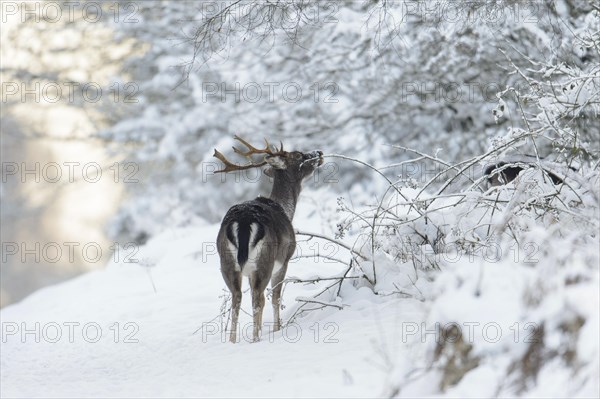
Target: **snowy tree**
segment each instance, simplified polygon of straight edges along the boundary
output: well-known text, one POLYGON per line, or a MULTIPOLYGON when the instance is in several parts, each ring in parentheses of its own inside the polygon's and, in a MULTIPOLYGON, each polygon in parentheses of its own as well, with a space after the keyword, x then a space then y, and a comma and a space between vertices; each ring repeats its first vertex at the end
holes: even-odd
MULTIPOLYGON (((246 183, 230 185, 223 202, 221 180, 210 176, 212 147, 227 145, 234 134, 284 141, 288 147, 311 148, 318 146, 329 153, 343 153, 380 165, 409 158, 404 153, 385 144, 396 144, 424 151, 440 150, 439 155, 449 162, 479 153, 507 129, 527 129, 517 104, 537 88, 515 71, 536 68, 536 79, 541 82, 551 74, 579 71, 581 76, 594 76, 593 66, 599 59, 591 35, 595 28, 594 8, 584 2, 527 3, 507 2, 318 2, 290 1, 286 2, 178 3, 140 3, 139 15, 143 23, 130 25, 122 32, 150 44, 145 55, 131 59, 129 73, 139 82, 141 103, 133 114, 117 116, 117 124, 103 135, 116 143, 124 142, 132 160, 136 161, 151 183, 136 185, 116 224, 126 236, 151 235, 167 225, 188 223, 199 218, 217 221, 225 206, 262 189, 256 178, 246 178, 246 183), (562 65, 552 72, 543 65, 562 65), (498 105, 499 92, 504 103, 498 105)), ((343 193, 353 186, 374 193, 383 188, 372 183, 370 174, 351 164, 339 160, 329 166, 339 183, 330 187, 343 193)), ((573 125, 588 139, 599 133, 592 114, 580 114, 573 125)), ((541 157, 550 156, 551 149, 541 148, 541 157)), ((397 174, 407 171, 390 168, 386 173, 397 174)), ((419 169, 412 176, 419 179, 419 169)))

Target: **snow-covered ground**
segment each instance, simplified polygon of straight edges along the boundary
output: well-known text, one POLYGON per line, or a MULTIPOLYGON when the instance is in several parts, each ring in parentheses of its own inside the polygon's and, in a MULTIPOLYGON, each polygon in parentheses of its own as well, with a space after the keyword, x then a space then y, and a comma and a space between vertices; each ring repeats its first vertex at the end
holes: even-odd
MULTIPOLYGON (((62 284, 42 289, 21 302, 2 310, 2 397, 155 397, 159 396, 210 397, 372 397, 382 394, 389 365, 385 357, 403 348, 397 347, 400 321, 422 322, 424 315, 424 304, 416 300, 377 296, 369 289, 344 285, 338 305, 345 305, 342 311, 329 307, 308 313, 280 332, 273 334, 263 331, 262 342, 250 343, 251 326, 239 344, 230 344, 221 330, 220 317, 225 286, 219 270, 219 261, 214 245, 218 225, 168 231, 152 240, 130 259, 139 259, 142 264, 124 263, 124 256, 133 251, 122 251, 119 261, 110 263, 105 270, 89 273, 62 284)), ((344 265, 309 258, 302 258, 290 264, 288 276, 307 277, 337 275, 344 265)), ((316 285, 289 284, 284 292, 283 321, 287 321, 297 308, 295 297, 310 297, 315 293, 316 285)), ((242 306, 241 328, 251 325, 250 296, 245 293, 242 306)), ((314 214, 296 223, 318 233, 314 214)), ((265 307, 264 323, 272 321, 271 306, 265 307)), ((309 242, 302 244, 307 251, 314 250, 309 242)))
MULTIPOLYGON (((315 397, 446 396, 450 397, 503 396, 597 396, 599 389, 598 271, 589 269, 574 255, 569 268, 557 268, 552 262, 531 267, 518 262, 471 258, 440 260, 443 270, 427 273, 377 255, 378 282, 374 290, 359 279, 346 281, 340 289, 319 297, 319 301, 333 305, 295 315, 302 303, 296 299, 311 298, 335 279, 310 284, 290 283, 284 288, 282 318, 287 327, 273 335, 266 326, 260 342, 251 343, 250 294, 244 293, 241 317, 242 338, 238 344, 229 343, 221 325, 228 295, 220 271, 214 242, 219 225, 206 225, 165 231, 135 252, 123 248, 104 270, 89 273, 59 285, 40 290, 19 303, 2 309, 1 397, 315 397), (540 269, 553 274, 554 281, 573 281, 537 298, 526 298, 544 290, 540 269)), ((299 258, 290 263, 287 276, 306 280, 341 276, 348 266, 311 254, 328 254, 343 260, 350 258, 344 249, 328 247, 327 242, 299 236, 299 258)), ((302 196, 294 225, 300 230, 332 236, 335 200, 320 192, 306 192, 302 196)), ((271 307, 267 304, 264 315, 265 325, 272 321, 271 307)), ((355 239, 347 237, 344 241, 351 245, 355 239)))

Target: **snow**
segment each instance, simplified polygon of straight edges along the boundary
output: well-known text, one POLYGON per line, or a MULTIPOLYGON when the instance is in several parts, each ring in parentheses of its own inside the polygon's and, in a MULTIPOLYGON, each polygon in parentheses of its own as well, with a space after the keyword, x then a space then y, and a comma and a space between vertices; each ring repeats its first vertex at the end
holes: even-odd
MULTIPOLYGON (((201 224, 165 230, 136 251, 117 251, 106 268, 39 291, 2 311, 1 393, 3 397, 311 397, 439 396, 448 397, 525 396, 593 396, 598 393, 599 358, 598 269, 590 269, 585 254, 570 257, 568 269, 549 262, 554 252, 550 248, 535 254, 538 264, 515 261, 517 254, 499 258, 450 254, 436 258, 440 271, 417 270, 412 263, 395 260, 379 250, 374 258, 378 281, 373 287, 364 279, 350 279, 324 294, 316 297, 332 280, 304 283, 288 283, 283 290, 282 331, 272 333, 272 306, 265 306, 261 342, 252 342, 251 300, 245 280, 238 343, 232 344, 222 322, 226 321, 229 295, 220 272, 215 240, 220 225, 201 224), (540 366, 535 383, 517 373, 543 326, 544 353, 556 355, 540 366), (457 353, 466 362, 476 362, 453 384, 442 387, 453 367, 461 367, 454 359, 457 353), (575 353, 578 371, 574 377, 565 360, 569 349, 575 353), (579 319, 584 321, 574 337, 569 331, 579 319), (466 356, 456 338, 467 344, 466 356), (577 282, 561 286, 562 281, 577 282)), ((287 270, 288 280, 319 280, 343 275, 348 265, 315 255, 324 253, 345 262, 351 257, 344 248, 298 234, 299 247, 287 270)), ((331 236, 341 215, 333 216, 328 205, 336 202, 330 192, 307 190, 302 193, 294 222, 297 230, 331 236)), ((372 276, 373 262, 364 262, 358 272, 372 276)), ((436 219, 454 223, 452 207, 436 219)), ((460 216, 465 224, 481 217, 477 212, 460 216)), ((349 235, 340 240, 350 247, 357 237, 349 235)), ((531 233, 543 238, 543 232, 533 229, 531 233)))
MULTIPOLYGON (((264 328, 261 342, 251 343, 250 295, 244 293, 240 318, 243 334, 240 343, 231 344, 221 330, 219 319, 225 285, 221 276, 215 246, 218 225, 170 230, 153 239, 132 258, 143 260, 143 265, 111 261, 105 270, 89 273, 59 285, 42 289, 18 304, 4 308, 0 313, 3 325, 1 393, 3 397, 270 397, 372 397, 380 394, 386 377, 376 347, 393 340, 398 321, 407 318, 422 320, 424 309, 422 302, 410 299, 388 299, 383 301, 370 290, 345 285, 341 295, 342 311, 331 308, 311 312, 283 330, 271 335, 264 328), (35 334, 22 335, 23 328, 33 329, 39 323, 38 343, 35 334), (98 342, 86 342, 95 339, 97 330, 101 332, 98 342), (60 331, 62 336, 55 344, 56 331, 60 331), (14 335, 9 333, 14 325, 19 329, 14 335)), ((324 275, 334 268, 329 264, 309 258, 303 258, 289 265, 288 276, 324 275)), ((312 287, 291 283, 284 291, 283 321, 287 321, 294 311, 296 297, 310 297, 312 287)), ((265 306, 264 323, 273 322, 271 307, 265 306)))
POLYGON ((338 23, 298 32, 304 48, 251 40, 218 53, 215 62, 192 72, 187 84, 173 91, 179 76, 168 67, 190 59, 190 49, 163 39, 198 23, 180 3, 170 2, 164 14, 151 5, 139 7, 150 22, 131 30, 152 47, 131 66, 148 65, 132 74, 140 83, 140 108, 120 111, 124 114, 104 135, 114 143, 144 142, 128 158, 152 169, 113 224, 114 237, 152 236, 142 248, 121 247, 106 268, 39 291, 19 303, 2 309, 1 395, 13 397, 363 397, 386 396, 486 397, 491 396, 600 397, 598 190, 598 163, 586 161, 582 154, 597 157, 597 128, 591 122, 598 114, 596 53, 586 34, 597 31, 597 13, 557 6, 557 14, 574 13, 573 20, 486 24, 454 24, 438 15, 426 26, 394 5, 364 9, 360 3, 346 3, 335 15, 338 23), (349 251, 320 238, 298 234, 299 248, 289 266, 283 297, 283 331, 270 334, 271 306, 265 306, 262 342, 250 342, 252 317, 247 281, 240 315, 241 342, 230 344, 224 326, 229 296, 220 272, 215 240, 224 209, 265 188, 265 179, 210 175, 213 148, 229 148, 234 133, 282 139, 288 148, 325 151, 329 161, 304 190, 293 226, 299 230, 334 237, 367 257, 352 264, 349 251), (447 180, 449 169, 429 168, 414 154, 394 148, 394 144, 424 152, 440 146, 452 171, 498 161, 527 162, 564 176, 569 185, 553 185, 539 169, 525 170, 511 183, 488 189, 479 184, 447 180), (235 101, 239 89, 209 97, 204 83, 267 88, 268 83, 278 83, 274 99, 235 101), (459 101, 438 99, 440 81, 506 89, 490 104, 488 89, 461 93, 459 101), (297 83, 305 93, 299 102, 282 99, 281 87, 297 83), (396 182, 393 191, 366 163, 380 167, 396 182), (548 159, 523 158, 535 148, 548 159), (425 97, 412 93, 406 84, 423 89, 425 97), (334 87, 336 102, 324 101, 334 87), (348 279, 336 286, 335 279, 347 273, 348 279), (322 97, 314 99, 315 86, 322 97))
MULTIPOLYGON (((106 268, 39 291, 19 303, 2 309, 1 395, 7 397, 327 397, 421 396, 474 397, 502 395, 545 396, 594 396, 598 391, 599 356, 598 269, 590 269, 585 254, 570 257, 568 269, 547 261, 555 256, 551 247, 535 254, 538 264, 515 260, 516 253, 502 258, 448 254, 437 259, 439 271, 417 270, 412 263, 395 260, 379 250, 374 258, 378 281, 373 287, 364 279, 346 280, 342 285, 315 297, 331 280, 306 283, 288 283, 283 290, 283 329, 275 334, 269 329, 273 320, 271 306, 265 306, 261 342, 252 343, 251 300, 245 280, 238 344, 229 343, 225 326, 228 294, 220 272, 215 240, 220 225, 199 224, 192 227, 168 229, 132 254, 124 250, 116 253, 106 268), (538 369, 536 385, 518 373, 542 326, 544 350, 553 355, 538 369), (458 355, 477 366, 465 370, 456 383, 444 386, 458 355), (564 364, 569 349, 575 353, 579 373, 572 379, 571 368, 564 364), (464 342, 469 351, 462 353, 457 338, 464 342), (450 330, 457 327, 462 339, 450 330)), ((315 255, 328 254, 346 263, 351 257, 344 248, 298 234, 299 247, 288 268, 287 278, 306 281, 342 276, 348 265, 315 255)), ((337 217, 324 210, 337 201, 326 190, 304 190, 293 222, 298 230, 332 236, 337 217)), ((360 272, 372 277, 373 262, 363 262, 360 272)), ((466 223, 481 219, 477 212, 461 216, 466 223)), ((342 241, 351 247, 356 237, 347 236, 342 241)), ((543 239, 544 231, 531 230, 543 239)), ((457 211, 451 207, 445 216, 457 211)))

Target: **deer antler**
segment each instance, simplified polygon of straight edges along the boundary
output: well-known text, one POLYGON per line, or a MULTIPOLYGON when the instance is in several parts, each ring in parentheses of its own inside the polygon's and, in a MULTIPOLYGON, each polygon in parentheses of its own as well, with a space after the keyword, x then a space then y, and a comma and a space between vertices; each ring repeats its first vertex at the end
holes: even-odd
MULTIPOLYGON (((235 135, 234 139, 238 141, 249 149, 245 152, 235 147, 233 147, 234 152, 245 157, 249 158, 253 155, 257 154, 278 155, 284 155, 283 145, 280 141, 281 147, 278 151, 276 148, 274 153, 267 139, 264 139, 266 146, 264 149, 257 149, 239 136, 235 135)), ((215 149, 213 156, 220 160, 225 164, 225 168, 214 172, 217 173, 225 173, 238 170, 244 170, 263 166, 267 164, 266 161, 256 164, 252 162, 246 165, 239 165, 231 162, 221 153, 215 149)))
POLYGON ((245 170, 249 169, 264 166, 268 162, 264 161, 258 164, 250 163, 246 165, 240 165, 233 163, 226 159, 226 157, 215 148, 213 156, 220 160, 225 164, 225 168, 215 171, 215 173, 221 173, 225 172, 225 173, 238 170, 245 170))
POLYGON ((270 153, 270 146, 266 138, 264 139, 266 144, 266 148, 264 149, 258 149, 253 146, 239 136, 235 135, 234 139, 240 142, 244 145, 250 150, 246 152, 244 152, 235 147, 232 147, 235 153, 239 154, 246 157, 249 157, 254 154, 259 154, 263 153, 268 154, 270 153))
POLYGON ((235 147, 233 147, 234 152, 243 156, 248 157, 255 154, 281 155, 282 155, 283 151, 283 144, 281 144, 281 148, 279 150, 275 149, 275 153, 271 148, 271 146, 266 138, 264 139, 266 146, 264 149, 258 149, 253 146, 239 136, 235 135, 234 139, 238 141, 247 147, 248 151, 244 152, 235 147))

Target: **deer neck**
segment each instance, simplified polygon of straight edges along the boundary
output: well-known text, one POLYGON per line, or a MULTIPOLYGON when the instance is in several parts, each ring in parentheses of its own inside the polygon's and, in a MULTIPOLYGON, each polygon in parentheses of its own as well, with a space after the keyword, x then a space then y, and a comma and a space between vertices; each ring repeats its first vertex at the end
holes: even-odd
POLYGON ((283 208, 291 223, 293 219, 298 198, 302 187, 301 184, 301 180, 288 175, 284 170, 276 170, 274 174, 274 181, 271 193, 269 198, 280 204, 283 208))

